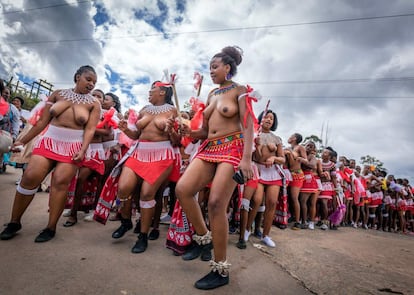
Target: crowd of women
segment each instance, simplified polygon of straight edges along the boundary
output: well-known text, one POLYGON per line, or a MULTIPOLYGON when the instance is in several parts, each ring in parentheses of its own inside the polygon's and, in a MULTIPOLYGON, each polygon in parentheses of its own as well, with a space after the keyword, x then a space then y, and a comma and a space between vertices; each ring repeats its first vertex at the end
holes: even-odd
POLYGON ((35 242, 46 242, 54 238, 58 221, 65 208, 70 208, 63 226, 68 227, 77 225, 79 210, 92 210, 86 219, 104 223, 109 219, 120 220, 120 226, 111 234, 114 239, 122 238, 129 229, 140 235, 130 251, 135 254, 145 252, 151 240, 159 239, 159 226, 162 209, 166 207, 171 218, 165 245, 184 260, 199 259, 210 262, 211 271, 194 284, 197 289, 212 289, 229 283, 230 264, 227 260, 228 233, 238 227, 239 235, 238 248, 245 249, 251 233, 259 237, 264 244, 270 247, 276 246, 270 234, 273 224, 284 230, 292 220, 292 229, 313 229, 318 225, 322 230, 335 229, 340 225, 396 231, 413 230, 412 209, 412 191, 407 181, 381 175, 381 171, 367 166, 362 169, 344 157, 338 159, 334 149, 325 148, 319 159, 314 142, 309 141, 302 146, 302 136, 296 132, 287 140, 288 146, 284 146, 281 138, 274 134, 278 124, 276 113, 267 108, 256 118, 251 104, 255 99, 253 89, 232 81, 243 58, 239 47, 225 47, 210 60, 210 78, 218 87, 210 91, 205 104, 194 98, 191 112, 181 112, 173 102, 175 91, 174 78, 153 82, 149 91, 148 104, 136 114, 132 109, 122 116, 118 96, 94 88, 97 80, 95 70, 89 66, 81 66, 74 75, 75 88, 54 91, 31 118, 32 126, 18 137, 13 128, 13 151, 17 153, 30 146, 30 159, 17 186, 10 221, 0 235, 1 240, 11 240, 22 227, 21 219, 42 182, 51 172, 48 224, 35 239, 35 242), (139 212, 134 229, 132 218, 135 211, 139 212), (89 208, 85 209, 85 199, 89 199, 89 208), (86 188, 93 181, 92 187, 86 188))

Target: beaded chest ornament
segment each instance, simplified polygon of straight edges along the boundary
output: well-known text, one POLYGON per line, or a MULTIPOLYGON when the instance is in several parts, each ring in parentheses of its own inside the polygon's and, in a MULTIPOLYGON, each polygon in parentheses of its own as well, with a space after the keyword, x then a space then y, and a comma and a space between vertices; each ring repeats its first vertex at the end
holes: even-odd
POLYGON ((237 87, 237 84, 233 83, 229 84, 229 85, 218 88, 213 91, 213 95, 220 95, 225 93, 237 87))
POLYGON ((144 110, 152 115, 157 115, 163 113, 169 112, 174 109, 174 106, 169 104, 164 104, 162 105, 157 106, 155 105, 148 105, 144 107, 144 110))
POLYGON ((64 89, 59 92, 59 95, 63 97, 66 100, 76 104, 92 104, 97 99, 89 93, 88 94, 84 94, 76 93, 71 89, 64 89))

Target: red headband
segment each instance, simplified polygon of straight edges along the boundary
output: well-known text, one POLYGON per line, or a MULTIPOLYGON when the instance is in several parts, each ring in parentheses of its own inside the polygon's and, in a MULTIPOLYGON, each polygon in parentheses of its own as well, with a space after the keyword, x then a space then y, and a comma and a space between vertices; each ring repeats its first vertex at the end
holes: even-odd
POLYGON ((154 83, 155 88, 156 87, 170 87, 173 86, 169 83, 158 82, 160 81, 154 83))

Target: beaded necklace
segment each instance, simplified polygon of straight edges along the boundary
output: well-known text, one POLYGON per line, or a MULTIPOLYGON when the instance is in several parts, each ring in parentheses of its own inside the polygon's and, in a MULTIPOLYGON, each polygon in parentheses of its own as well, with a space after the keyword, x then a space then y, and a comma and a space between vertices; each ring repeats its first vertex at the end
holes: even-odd
POLYGON ((213 91, 213 95, 220 95, 225 93, 237 87, 237 84, 233 83, 229 84, 229 85, 218 88, 213 91))
POLYGON ((84 94, 76 93, 71 89, 64 89, 59 92, 59 95, 63 97, 64 99, 73 102, 71 103, 82 104, 91 104, 95 102, 96 98, 89 93, 88 94, 84 94))
POLYGON ((169 112, 174 109, 174 106, 170 104, 165 104, 161 105, 149 105, 145 106, 143 110, 144 110, 152 115, 157 115, 163 113, 169 112))

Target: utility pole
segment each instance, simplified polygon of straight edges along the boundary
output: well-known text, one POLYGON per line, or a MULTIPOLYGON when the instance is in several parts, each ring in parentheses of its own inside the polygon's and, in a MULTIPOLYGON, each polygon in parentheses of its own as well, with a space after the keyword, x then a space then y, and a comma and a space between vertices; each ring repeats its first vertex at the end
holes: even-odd
POLYGON ((36 81, 32 83, 32 89, 31 87, 30 98, 32 95, 33 89, 36 84, 37 86, 36 94, 35 98, 37 99, 39 95, 40 89, 43 88, 47 90, 48 90, 48 94, 49 96, 51 92, 53 87, 53 84, 50 83, 45 80, 41 79, 39 79, 39 82, 36 82, 36 81))

